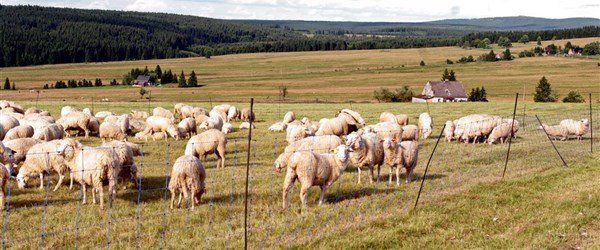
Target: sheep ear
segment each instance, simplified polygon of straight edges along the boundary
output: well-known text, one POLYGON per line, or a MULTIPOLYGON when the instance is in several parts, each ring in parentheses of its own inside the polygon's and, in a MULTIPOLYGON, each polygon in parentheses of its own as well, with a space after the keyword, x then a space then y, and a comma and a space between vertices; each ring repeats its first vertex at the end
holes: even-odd
POLYGON ((385 141, 382 139, 380 139, 379 142, 382 143, 385 141))

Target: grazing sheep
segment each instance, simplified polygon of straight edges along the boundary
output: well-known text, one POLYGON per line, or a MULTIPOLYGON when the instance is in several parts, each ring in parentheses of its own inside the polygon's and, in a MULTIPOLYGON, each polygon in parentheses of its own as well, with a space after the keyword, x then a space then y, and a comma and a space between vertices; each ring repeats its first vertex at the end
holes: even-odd
POLYGON ((338 115, 344 113, 348 114, 359 124, 364 126, 365 125, 365 121, 364 120, 359 113, 349 109, 342 109, 339 113, 338 115))
POLYGON ((403 126, 408 125, 409 120, 408 115, 404 114, 398 114, 397 116, 396 114, 396 119, 398 123, 398 124, 403 126))
POLYGON ((314 134, 319 136, 322 135, 338 135, 336 136, 346 135, 350 133, 358 130, 357 125, 359 122, 356 118, 349 114, 345 112, 339 112, 335 118, 325 120, 321 118, 319 130, 314 134))
POLYGON ((227 122, 232 121, 240 119, 241 115, 240 111, 237 107, 233 106, 231 106, 228 111, 227 114, 227 122))
POLYGON ((418 126, 414 125, 410 124, 412 125, 408 125, 402 126, 402 141, 409 140, 418 140, 419 138, 419 130, 418 126))
POLYGON ((308 151, 303 151, 295 152, 290 158, 290 162, 287 167, 287 171, 283 187, 283 209, 288 208, 288 195, 296 179, 301 183, 300 196, 303 210, 307 207, 308 199, 308 189, 312 186, 319 186, 321 190, 320 196, 318 204, 322 205, 327 187, 329 187, 339 178, 347 167, 348 153, 346 146, 342 144, 335 148, 334 153, 320 154, 308 151))
POLYGON ((374 125, 369 125, 365 127, 364 126, 364 131, 367 132, 376 133, 379 139, 392 138, 398 141, 402 140, 403 131, 403 127, 402 127, 396 123, 392 122, 381 122, 383 123, 378 123, 374 125))
POLYGON ((174 113, 176 115, 182 116, 181 112, 181 108, 185 106, 188 106, 184 103, 176 103, 174 106, 173 114, 174 113))
POLYGON ((288 125, 282 122, 278 122, 273 124, 268 128, 268 131, 276 132, 280 132, 286 130, 288 125))
POLYGON ((0 210, 4 210, 5 208, 5 195, 6 184, 11 180, 11 176, 8 169, 2 164, 0 164, 0 192, 0 210))
MULTIPOLYGON (((99 136, 100 126, 100 124, 97 118, 93 117, 91 117, 88 126, 89 131, 89 135, 94 136, 99 136)), ((81 131, 80 129, 79 134, 84 133, 84 131, 81 131)))
POLYGON ((433 128, 431 116, 427 113, 421 113, 419 117, 418 123, 418 127, 420 131, 420 138, 425 139, 429 138, 432 132, 432 128, 433 128))
POLYGON ((92 113, 91 109, 87 108, 85 108, 81 111, 84 113, 92 117, 94 116, 93 111, 92 113))
POLYGON ((128 135, 131 134, 130 123, 130 119, 128 115, 122 115, 118 117, 116 126, 117 125, 121 130, 121 131, 128 135))
POLYGON ((445 140, 449 142, 451 142, 454 137, 455 125, 453 121, 448 120, 447 122, 446 120, 444 131, 445 140))
POLYGON ((234 128, 232 124, 227 122, 225 122, 222 127, 221 131, 225 134, 226 134, 230 133, 234 131, 234 128))
MULTIPOLYGON (((137 132, 134 136, 135 139, 144 140, 147 142, 149 138, 153 138, 152 134, 147 134, 143 131, 139 131, 141 132, 137 132)), ((163 133, 159 133, 159 134, 164 135, 163 133)))
POLYGON ((214 106, 211 111, 217 111, 225 114, 225 117, 222 119, 226 120, 226 115, 228 112, 231 106, 232 105, 226 104, 219 104, 221 105, 214 106))
POLYGON ((116 115, 115 113, 108 111, 100 111, 98 112, 93 116, 98 119, 103 119, 107 117, 108 116, 112 115, 116 115))
POLYGON ((255 115, 253 111, 248 108, 243 108, 241 112, 241 120, 250 122, 255 120, 255 115))
POLYGON ((581 119, 580 121, 576 121, 571 119, 565 119, 560 122, 560 125, 567 128, 569 135, 573 135, 576 136, 577 140, 581 140, 583 135, 587 133, 588 133, 590 128, 588 119, 581 119))
POLYGON ((186 130, 182 128, 172 125, 170 125, 167 129, 167 134, 169 135, 177 141, 180 139, 185 139, 188 134, 186 130))
MULTIPOLYGON (((248 122, 243 122, 239 125, 239 129, 249 129, 251 124, 248 122)), ((253 129, 257 128, 253 125, 255 124, 252 124, 252 129, 253 129)))
POLYGON ((125 141, 127 137, 127 134, 122 131, 119 127, 113 124, 105 122, 104 122, 100 125, 100 129, 99 136, 102 140, 104 142, 108 139, 113 139, 123 141, 125 141))
POLYGON ((381 113, 379 118, 379 122, 389 122, 398 123, 398 121, 396 117, 393 113, 385 111, 381 113))
MULTIPOLYGON (((11 116, 4 114, 0 114, 0 125, 5 133, 9 131, 11 129, 20 125, 20 124, 19 120, 11 116)), ((0 138, 0 139, 4 139, 2 138, 4 137, 0 138)))
POLYGON ((184 119, 178 123, 177 127, 182 128, 187 134, 190 138, 192 135, 193 134, 197 134, 197 130, 196 121, 192 118, 188 118, 184 118, 184 119))
POLYGON ((64 129, 61 125, 57 124, 49 124, 37 130, 36 129, 32 138, 46 141, 50 141, 60 139, 62 139, 64 135, 64 129))
POLYGON ((490 145, 497 141, 499 141, 503 144, 505 140, 509 138, 511 135, 512 130, 511 129, 511 123, 501 123, 494 128, 490 134, 487 139, 487 141, 490 145))
POLYGON ((62 116, 55 122, 62 126, 64 130, 66 136, 68 137, 71 135, 66 130, 73 129, 80 130, 80 129, 85 131, 85 138, 89 137, 89 130, 88 126, 91 118, 89 115, 79 111, 74 111, 62 116))
POLYGON ((505 123, 512 124, 512 134, 513 138, 516 138, 516 135, 519 130, 520 126, 519 125, 519 121, 515 119, 513 124, 513 119, 509 118, 505 119, 502 119, 502 123, 505 123))
POLYGON ((181 205, 182 195, 187 199, 189 194, 191 197, 191 208, 193 211, 195 204, 199 204, 202 196, 205 191, 205 185, 206 173, 201 161, 197 157, 189 155, 185 155, 176 159, 173 167, 168 186, 171 193, 171 201, 170 208, 173 210, 176 192, 179 192, 179 200, 177 204, 178 208, 181 205))
POLYGON ((290 111, 285 114, 282 122, 285 124, 288 124, 296 120, 296 117, 294 112, 290 111))
POLYGON ((224 120, 219 116, 210 116, 206 121, 202 122, 199 126, 200 129, 207 129, 205 130, 213 129, 222 130, 224 122, 224 120))
POLYGON ((397 186, 399 186, 400 174, 400 168, 406 168, 406 177, 407 175, 406 183, 410 183, 412 173, 417 163, 418 157, 418 152, 419 150, 417 141, 404 141, 399 143, 393 139, 389 138, 385 139, 381 141, 385 154, 385 162, 389 167, 389 178, 388 182, 390 186, 392 183, 393 170, 395 167, 396 176, 396 180, 397 186))
POLYGON ((342 144, 342 140, 338 137, 333 135, 327 135, 323 136, 315 136, 307 137, 285 147, 284 152, 280 154, 274 162, 276 171, 279 171, 287 166, 290 157, 294 152, 301 151, 309 151, 317 153, 327 153, 338 146, 338 145, 342 144))
MULTIPOLYGON (((194 107, 192 113, 193 111, 193 118, 197 119, 196 118, 197 116, 202 115, 207 117, 209 116, 209 112, 205 109, 204 108, 194 107)), ((197 124, 199 124, 198 121, 197 124)))
MULTIPOLYGON (((18 164, 22 162, 26 159, 26 155, 32 146, 44 142, 41 140, 30 138, 19 138, 17 139, 10 140, 4 142, 4 146, 14 151, 13 165, 14 164, 18 164)), ((2 161, 2 163, 8 164, 7 163, 7 162, 2 161)))
POLYGON ((486 138, 491 132, 498 124, 502 123, 502 118, 497 116, 481 115, 469 115, 461 118, 455 122, 455 138, 459 138, 467 144, 471 138, 474 138, 473 143, 479 142, 479 138, 486 138))
POLYGON ((74 156, 75 150, 81 147, 80 143, 71 139, 66 139, 64 140, 55 140, 47 142, 43 142, 32 146, 27 153, 26 158, 21 167, 17 176, 18 187, 21 189, 25 188, 26 184, 30 177, 39 175, 40 179, 40 189, 43 189, 44 183, 43 178, 44 172, 49 172, 52 170, 58 173, 59 179, 57 184, 54 189, 55 192, 62 184, 64 177, 64 173, 69 171, 69 167, 67 163, 74 156), (65 149, 70 148, 70 150, 65 149))
POLYGON ((545 130, 549 137, 556 140, 557 138, 563 141, 567 140, 569 137, 569 132, 568 128, 560 125, 549 126, 545 124, 543 124, 538 128, 545 130))
POLYGON ((131 120, 130 121, 130 129, 138 131, 144 131, 146 128, 146 122, 144 121, 133 119, 131 120))
POLYGON ((81 109, 69 106, 65 106, 61 108, 61 117, 66 115, 72 112, 77 111, 81 112, 82 111, 81 109))
POLYGON ((289 144, 293 144, 293 143, 306 137, 307 135, 306 130, 307 130, 304 126, 300 125, 296 125, 294 126, 288 126, 286 130, 286 140, 289 144))
POLYGON ((36 107, 31 107, 26 110, 25 109, 24 115, 33 114, 38 114, 42 112, 42 110, 36 107))
POLYGON ((10 163, 10 157, 11 153, 14 153, 14 150, 5 146, 1 141, 0 143, 0 163, 6 164, 10 163))
POLYGON ((119 116, 115 115, 110 115, 106 117, 103 120, 104 123, 110 123, 116 125, 118 125, 118 122, 119 116))
POLYGON ((200 115, 194 115, 196 116, 194 118, 195 122, 198 126, 203 123, 209 119, 209 116, 202 114, 198 114, 200 115))
POLYGON ((130 142, 126 141, 128 142, 122 142, 124 143, 132 150, 133 156, 141 156, 143 153, 139 145, 135 143, 130 142))
POLYGON ((101 147, 106 148, 112 149, 113 157, 117 165, 113 166, 116 168, 119 168, 117 177, 126 181, 129 181, 133 184, 134 188, 137 188, 137 167, 134 160, 134 148, 132 148, 132 145, 137 146, 136 144, 119 141, 110 141, 102 144, 101 147))
POLYGON ((185 149, 185 155, 192 155, 198 157, 202 156, 203 157, 210 154, 214 154, 218 157, 217 165, 224 169, 226 156, 225 158, 227 139, 224 133, 215 129, 211 129, 204 132, 194 136, 189 139, 185 149))
POLYGON ((157 116, 151 116, 146 119, 146 129, 144 130, 144 134, 151 134, 157 132, 163 133, 164 135, 165 140, 166 140, 168 131, 167 132, 168 127, 172 125, 172 123, 171 119, 165 117, 157 116))
POLYGON ((350 154, 350 158, 353 164, 357 166, 358 174, 358 184, 361 184, 361 167, 368 167, 369 169, 368 175, 370 184, 373 184, 373 171, 376 165, 377 167, 377 181, 379 181, 380 172, 380 168, 383 163, 384 157, 384 152, 383 147, 379 141, 377 134, 366 132, 361 133, 353 132, 347 136, 347 139, 345 145, 349 148, 350 154))
POLYGON ((3 140, 4 141, 6 141, 21 138, 25 138, 32 137, 34 133, 34 130, 32 126, 28 125, 20 125, 18 126, 13 128, 7 131, 3 140))
POLYGON ((148 118, 151 115, 147 112, 143 111, 132 110, 129 115, 130 115, 132 119, 144 120, 148 118))
POLYGON ((83 195, 82 200, 82 204, 87 204, 86 186, 92 186, 92 202, 96 204, 96 192, 99 191, 100 207, 102 208, 104 204, 104 198, 103 181, 109 181, 109 192, 116 193, 117 189, 116 180, 119 175, 118 171, 119 171, 117 159, 114 155, 113 149, 98 147, 99 148, 85 147, 77 151, 74 158, 67 163, 71 166, 73 178, 81 185, 83 195))
POLYGON ((172 112, 168 110, 161 107, 157 107, 153 109, 152 117, 153 116, 158 117, 162 117, 167 118, 172 124, 175 120, 175 118, 172 112))
POLYGON ((182 106, 179 111, 179 116, 180 114, 181 119, 189 118, 193 118, 194 116, 194 107, 185 105, 186 106, 182 106))

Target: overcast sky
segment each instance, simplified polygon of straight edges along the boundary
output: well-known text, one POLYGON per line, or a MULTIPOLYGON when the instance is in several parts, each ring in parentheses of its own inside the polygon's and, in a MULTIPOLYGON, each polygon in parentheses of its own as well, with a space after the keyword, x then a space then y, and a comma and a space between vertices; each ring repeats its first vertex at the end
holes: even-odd
POLYGON ((27 0, 0 0, 1 4, 10 5, 35 5, 92 9, 128 10, 133 11, 156 12, 164 12, 225 19, 258 19, 281 20, 359 21, 416 22, 445 19, 514 16, 522 15, 549 18, 588 17, 600 18, 600 0, 578 0, 574 1, 554 0, 537 1, 523 0, 462 0, 458 1, 444 0, 419 0, 415 1, 397 0, 226 0, 39 0, 35 1, 27 0))

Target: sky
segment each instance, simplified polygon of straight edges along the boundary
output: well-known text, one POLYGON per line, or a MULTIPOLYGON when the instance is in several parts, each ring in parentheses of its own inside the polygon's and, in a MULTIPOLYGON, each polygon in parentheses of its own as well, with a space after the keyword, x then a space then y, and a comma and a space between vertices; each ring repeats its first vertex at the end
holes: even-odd
POLYGON ((548 18, 591 17, 600 19, 600 0, 579 0, 575 1, 555 0, 536 1, 528 0, 463 0, 459 1, 445 0, 419 0, 415 1, 397 0, 270 0, 34 0, 0 0, 1 4, 8 5, 34 5, 78 8, 172 13, 224 19, 302 20, 335 21, 394 22, 417 22, 447 19, 495 17, 506 16, 528 16, 548 18))

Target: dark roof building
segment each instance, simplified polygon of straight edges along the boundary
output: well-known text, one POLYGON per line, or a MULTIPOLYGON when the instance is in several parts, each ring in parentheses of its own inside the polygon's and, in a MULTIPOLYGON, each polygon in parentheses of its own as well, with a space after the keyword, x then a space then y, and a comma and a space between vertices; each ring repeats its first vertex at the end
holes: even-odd
POLYGON ((462 83, 458 81, 428 81, 420 95, 413 97, 413 102, 458 102, 467 101, 468 97, 465 91, 464 87, 462 83))
POLYGON ((136 80, 135 80, 133 85, 136 86, 150 86, 153 84, 150 81, 150 76, 144 75, 139 75, 136 80))

